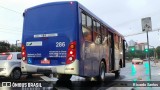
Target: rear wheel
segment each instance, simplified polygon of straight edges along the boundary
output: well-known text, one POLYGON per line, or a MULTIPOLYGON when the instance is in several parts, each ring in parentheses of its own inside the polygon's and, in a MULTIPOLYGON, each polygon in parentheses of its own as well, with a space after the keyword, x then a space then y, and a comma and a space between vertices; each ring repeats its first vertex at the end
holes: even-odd
POLYGON ((20 79, 21 77, 21 70, 19 69, 14 69, 11 74, 10 77, 11 79, 16 80, 20 79))
POLYGON ((106 68, 104 63, 103 60, 100 64, 99 74, 98 79, 100 81, 104 81, 105 79, 105 74, 106 68))
POLYGON ((65 81, 70 80, 70 79, 72 76, 73 75, 65 74, 58 74, 58 79, 62 81, 65 81))

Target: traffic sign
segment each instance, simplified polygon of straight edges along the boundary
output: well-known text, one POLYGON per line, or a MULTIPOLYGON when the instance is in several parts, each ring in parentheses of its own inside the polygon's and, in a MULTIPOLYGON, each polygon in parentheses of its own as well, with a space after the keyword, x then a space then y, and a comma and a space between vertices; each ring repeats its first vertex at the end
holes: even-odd
POLYGON ((150 31, 152 30, 151 17, 145 17, 147 18, 142 18, 141 20, 142 26, 142 30, 143 32, 150 31))

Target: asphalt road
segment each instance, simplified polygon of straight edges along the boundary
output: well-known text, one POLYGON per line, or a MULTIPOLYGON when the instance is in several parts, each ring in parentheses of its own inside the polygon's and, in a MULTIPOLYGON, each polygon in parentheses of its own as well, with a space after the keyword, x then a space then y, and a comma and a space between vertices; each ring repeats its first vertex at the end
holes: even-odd
MULTIPOLYGON (((148 62, 145 62, 141 65, 132 65, 131 63, 127 63, 125 68, 122 68, 121 70, 121 74, 119 78, 115 78, 115 75, 113 74, 106 74, 105 82, 97 82, 93 79, 91 79, 91 81, 84 79, 86 78, 76 76, 72 76, 71 80, 63 82, 62 82, 51 76, 52 77, 43 76, 45 75, 37 74, 33 75, 33 77, 28 77, 25 75, 22 76, 21 80, 15 81, 13 80, 9 80, 9 78, 0 78, 1 83, 0 85, 1 87, 3 82, 9 82, 11 81, 12 83, 11 87, 2 87, 0 89, 1 90, 40 90, 135 90, 146 90, 146 89, 147 88, 147 90, 159 90, 160 89, 160 85, 159 87, 151 88, 149 87, 134 87, 128 83, 132 83, 134 81, 156 81, 160 81, 160 67, 151 62, 151 71, 152 79, 150 80, 149 73, 149 66, 148 62), (19 88, 12 88, 14 87, 18 87, 18 82, 21 82, 23 85, 19 85, 19 88), (36 84, 38 88, 34 88, 36 87, 36 84), (23 88, 21 87, 23 86, 23 88), (26 86, 28 87, 25 87, 26 86)), ((6 84, 3 83, 4 84, 3 86, 6 84)))

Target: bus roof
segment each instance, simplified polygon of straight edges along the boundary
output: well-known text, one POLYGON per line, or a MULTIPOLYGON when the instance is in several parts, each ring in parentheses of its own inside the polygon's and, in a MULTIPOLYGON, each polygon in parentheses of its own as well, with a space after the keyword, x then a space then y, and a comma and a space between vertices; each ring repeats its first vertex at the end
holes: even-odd
POLYGON ((109 31, 118 35, 119 36, 121 36, 124 40, 124 36, 110 26, 101 19, 94 14, 86 8, 81 4, 79 3, 80 8, 87 12, 87 13, 91 15, 100 22, 102 22, 103 25, 107 26, 110 30, 109 31))
POLYGON ((33 9, 42 7, 47 6, 53 5, 54 3, 54 5, 59 4, 63 4, 72 3, 70 4, 75 3, 78 5, 79 5, 79 7, 85 11, 96 19, 100 22, 102 22, 102 24, 108 27, 109 27, 109 31, 118 35, 119 36, 121 36, 124 40, 124 36, 110 26, 101 19, 99 18, 94 14, 86 8, 81 4, 76 1, 63 1, 59 2, 55 2, 47 3, 35 6, 34 6, 30 8, 26 9, 26 11, 33 9))

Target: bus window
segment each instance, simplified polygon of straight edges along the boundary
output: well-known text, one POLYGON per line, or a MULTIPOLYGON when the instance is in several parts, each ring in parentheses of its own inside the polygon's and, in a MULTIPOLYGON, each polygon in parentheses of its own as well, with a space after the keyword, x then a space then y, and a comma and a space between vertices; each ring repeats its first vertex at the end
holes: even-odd
POLYGON ((107 30, 105 26, 102 32, 104 40, 103 38, 103 44, 108 44, 108 43, 107 30))
POLYGON ((108 44, 108 39, 109 41, 108 36, 108 29, 106 27, 106 36, 105 36, 107 39, 107 46, 108 44))
POLYGON ((100 33, 100 23, 97 22, 97 33, 101 34, 100 33))
POLYGON ((102 37, 102 44, 105 44, 107 39, 106 36, 106 31, 104 26, 101 27, 102 37))
MULTIPOLYGON (((86 15, 82 13, 82 28, 83 36, 85 41, 92 41, 92 37, 91 30, 86 27, 86 15)), ((91 27, 91 22, 90 25, 91 27)), ((90 19, 90 21, 91 21, 91 20, 90 19)), ((88 22, 89 22, 89 21, 88 20, 88 22)), ((89 25, 89 24, 88 23, 88 25, 89 25)))
POLYGON ((92 25, 92 21, 91 17, 87 16, 87 29, 88 27, 91 31, 92 25))
POLYGON ((101 42, 100 27, 100 24, 97 22, 96 26, 97 24, 97 30, 95 31, 93 31, 93 35, 94 41, 96 44, 100 44, 101 42))
POLYGON ((93 20, 93 31, 97 32, 96 31, 97 29, 96 25, 96 21, 94 20, 93 20))
POLYGON ((86 29, 88 28, 82 27, 83 35, 85 41, 92 41, 92 37, 91 30, 86 29))
POLYGON ((108 32, 108 45, 111 45, 111 34, 112 33, 108 32))
POLYGON ((86 15, 82 13, 82 26, 86 26, 86 15))
POLYGON ((119 49, 118 42, 118 36, 115 34, 114 36, 115 48, 116 49, 118 50, 119 49))

